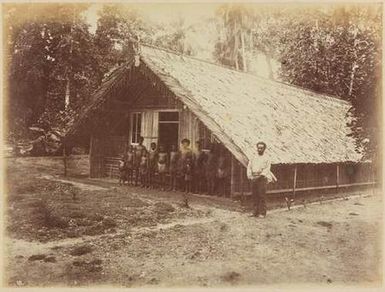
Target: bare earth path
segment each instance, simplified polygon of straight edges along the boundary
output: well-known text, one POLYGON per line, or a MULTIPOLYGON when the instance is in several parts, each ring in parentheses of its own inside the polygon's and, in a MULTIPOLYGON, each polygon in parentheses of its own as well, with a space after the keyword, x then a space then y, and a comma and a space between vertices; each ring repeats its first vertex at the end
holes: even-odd
MULTIPOLYGON (((191 203, 191 212, 183 217, 175 216, 152 226, 132 226, 123 223, 117 227, 115 232, 95 235, 50 240, 46 242, 24 239, 11 232, 6 241, 7 277, 9 286, 71 286, 102 285, 122 287, 155 286, 212 286, 313 283, 331 286, 342 284, 377 286, 382 275, 380 270, 381 250, 380 233, 382 229, 382 194, 374 194, 369 191, 347 200, 342 199, 320 204, 314 204, 290 210, 274 210, 264 219, 251 218, 245 213, 195 202, 191 203), (74 255, 72 251, 79 246, 88 246, 89 250, 83 254, 74 255), (43 255, 41 259, 31 260, 34 255, 43 255)), ((143 196, 147 202, 158 202, 163 199, 148 191, 133 189, 135 196, 143 196)), ((178 204, 174 202, 175 212, 179 212, 178 204)), ((99 200, 100 196, 95 194, 95 200, 99 200)), ((118 192, 114 196, 123 196, 118 192)))

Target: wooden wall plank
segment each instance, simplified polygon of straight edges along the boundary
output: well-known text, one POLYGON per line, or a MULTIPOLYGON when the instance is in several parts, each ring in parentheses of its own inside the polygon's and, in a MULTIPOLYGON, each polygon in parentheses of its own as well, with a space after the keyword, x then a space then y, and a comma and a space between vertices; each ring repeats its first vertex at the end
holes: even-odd
POLYGON ((103 159, 105 148, 105 137, 97 137, 93 135, 91 136, 90 159, 90 177, 92 178, 96 178, 103 177, 104 170, 103 169, 103 159))
POLYGON ((243 197, 244 194, 244 178, 245 168, 241 163, 240 165, 240 173, 239 171, 240 177, 240 192, 243 197))
POLYGON ((294 167, 294 171, 293 186, 293 190, 292 195, 293 193, 293 198, 295 198, 296 189, 297 179, 297 165, 295 165, 294 167))
POLYGON ((235 185, 236 187, 236 177, 235 164, 236 162, 232 154, 231 157, 231 164, 230 175, 231 173, 230 180, 231 178, 230 187, 230 197, 232 197, 236 190, 235 185))
POLYGON ((338 189, 340 182, 340 166, 337 162, 336 167, 336 183, 338 189))

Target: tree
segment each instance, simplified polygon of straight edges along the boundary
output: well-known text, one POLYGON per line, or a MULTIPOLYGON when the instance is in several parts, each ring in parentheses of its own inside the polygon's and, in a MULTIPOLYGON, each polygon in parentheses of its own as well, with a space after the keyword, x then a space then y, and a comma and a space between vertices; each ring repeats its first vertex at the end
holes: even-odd
POLYGON ((137 10, 130 5, 114 4, 105 4, 99 12, 99 16, 95 38, 95 45, 98 51, 98 55, 100 59, 101 70, 104 74, 126 59, 129 55, 136 54, 137 43, 153 45, 190 55, 193 51, 191 45, 186 42, 186 32, 192 27, 185 27, 183 19, 178 19, 168 25, 161 25, 153 22, 147 19, 137 10))
POLYGON ((239 70, 247 71, 246 48, 246 35, 251 31, 250 29, 253 18, 251 11, 244 5, 227 4, 222 6, 218 9, 217 14, 219 17, 220 21, 218 25, 219 34, 219 38, 215 48, 215 55, 218 62, 233 67, 239 70))
POLYGON ((193 28, 190 26, 186 26, 184 21, 181 17, 175 21, 171 22, 169 25, 161 27, 162 26, 154 26, 157 33, 152 42, 156 46, 166 48, 182 54, 189 55, 194 55, 194 51, 191 45, 187 39, 187 32, 193 28))
POLYGON ((88 98, 91 92, 97 84, 94 76, 98 69, 98 65, 95 61, 92 43, 92 39, 81 13, 88 7, 83 4, 35 4, 31 5, 23 4, 5 6, 7 47, 7 64, 9 72, 8 89, 10 130, 20 136, 25 135, 25 128, 36 122, 44 127, 57 127, 62 128, 68 125, 72 115, 88 98), (57 15, 62 17, 56 20, 57 15), (30 113, 26 118, 25 113, 30 113), (20 17, 25 14, 28 17, 20 17))
POLYGON ((356 140, 357 151, 363 153, 365 158, 373 158, 379 150, 380 114, 376 108, 381 97, 380 83, 381 77, 381 30, 380 26, 381 20, 381 10, 371 6, 356 5, 345 7, 333 7, 322 11, 318 10, 309 11, 303 16, 298 24, 291 28, 291 33, 286 46, 282 50, 280 59, 282 63, 281 76, 285 81, 319 92, 338 96, 351 102, 353 107, 349 110, 351 134, 356 140))
MULTIPOLYGON (((336 96, 351 102, 352 106, 349 111, 351 134, 355 139, 357 151, 363 153, 365 158, 374 158, 380 151, 379 134, 381 127, 381 114, 379 110, 381 97, 381 8, 377 5, 355 4, 357 5, 313 6, 303 6, 293 8, 285 5, 275 6, 255 6, 251 7, 227 5, 221 7, 218 12, 219 20, 219 38, 215 50, 216 61, 240 69, 247 69, 246 62, 239 62, 246 57, 252 59, 254 51, 262 52, 266 55, 267 63, 273 58, 279 60, 281 64, 279 78, 286 82, 319 92, 336 96), (242 41, 242 34, 250 36, 242 41)), ((270 67, 270 76, 272 72, 270 67)))
POLYGON ((131 55, 136 53, 135 51, 138 42, 145 43, 152 43, 153 28, 151 25, 145 22, 140 14, 135 9, 130 6, 119 4, 105 4, 99 12, 99 17, 98 19, 94 42, 99 60, 101 74, 100 79, 108 72, 118 64, 125 61, 131 55))

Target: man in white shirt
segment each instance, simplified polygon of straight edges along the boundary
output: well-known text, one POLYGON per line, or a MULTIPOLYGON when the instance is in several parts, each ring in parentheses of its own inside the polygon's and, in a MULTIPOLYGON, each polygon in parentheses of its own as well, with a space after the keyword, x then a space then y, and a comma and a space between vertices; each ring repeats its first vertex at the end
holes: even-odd
POLYGON ((266 144, 263 142, 258 142, 256 146, 257 146, 257 154, 252 157, 249 161, 247 169, 247 176, 251 183, 252 196, 254 203, 254 211, 253 216, 257 217, 261 216, 266 217, 266 204, 265 200, 266 188, 268 181, 268 177, 270 181, 272 175, 270 171, 271 164, 269 159, 264 153, 266 149, 266 144))

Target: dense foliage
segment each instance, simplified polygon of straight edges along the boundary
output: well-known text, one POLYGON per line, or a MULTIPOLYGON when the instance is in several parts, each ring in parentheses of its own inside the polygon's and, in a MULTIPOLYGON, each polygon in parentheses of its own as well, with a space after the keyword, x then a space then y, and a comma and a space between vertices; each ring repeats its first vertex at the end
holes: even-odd
POLYGON ((381 15, 380 10, 372 10, 365 7, 350 7, 349 9, 340 8, 322 12, 314 11, 298 25, 295 25, 292 29, 288 45, 283 48, 280 58, 282 62, 281 76, 285 81, 320 92, 338 96, 353 103, 349 113, 352 119, 351 124, 352 134, 356 139, 357 150, 362 151, 370 158, 378 149, 378 135, 380 131, 380 120, 379 101, 381 97, 381 64, 382 60, 381 51, 381 15))
POLYGON ((381 51, 382 11, 379 6, 370 6, 358 5, 319 7, 309 6, 297 7, 284 6, 279 9, 275 7, 266 7, 254 11, 241 6, 226 5, 221 8, 220 13, 225 37, 217 42, 216 59, 220 62, 238 69, 247 71, 247 58, 252 58, 254 52, 259 51, 265 54, 270 66, 270 57, 278 60, 281 65, 279 72, 280 77, 283 81, 322 93, 337 96, 352 103, 349 113, 351 120, 349 124, 352 130, 351 134, 356 140, 357 151, 364 153, 366 158, 374 158, 380 149, 379 133, 381 132, 381 68, 382 58, 381 51))
POLYGON ((211 18, 204 19, 194 24, 189 24, 181 17, 171 20, 168 24, 151 22, 129 5, 113 4, 104 5, 99 9, 96 31, 92 33, 84 13, 90 8, 88 4, 54 4, 8 4, 4 6, 5 65, 8 73, 6 82, 8 126, 10 136, 17 140, 27 137, 27 128, 35 124, 47 129, 56 128, 64 133, 82 106, 88 102, 92 93, 100 84, 107 73, 134 53, 139 42, 155 45, 191 55, 198 55, 205 50, 211 52, 212 60, 244 71, 251 71, 251 62, 257 53, 263 53, 270 68, 270 78, 273 78, 272 59, 280 63, 279 76, 283 81, 319 92, 338 96, 353 103, 350 111, 352 135, 356 138, 358 151, 363 151, 367 157, 374 157, 379 151, 378 135, 381 125, 380 115, 381 85, 381 51, 382 9, 377 5, 302 6, 278 5, 240 5, 228 4, 220 6, 211 18))
POLYGON ((44 128, 48 128, 52 125, 62 127, 68 124, 68 120, 87 99, 90 93, 97 85, 94 72, 98 70, 98 64, 95 60, 94 47, 92 43, 92 36, 89 32, 87 25, 81 17, 81 13, 88 7, 84 5, 55 5, 29 5, 25 6, 15 5, 8 7, 5 30, 8 42, 7 51, 8 55, 7 65, 8 73, 9 113, 10 129, 14 135, 18 136, 22 135, 26 128, 36 123, 44 128), (60 14, 60 21, 56 18, 60 14))

